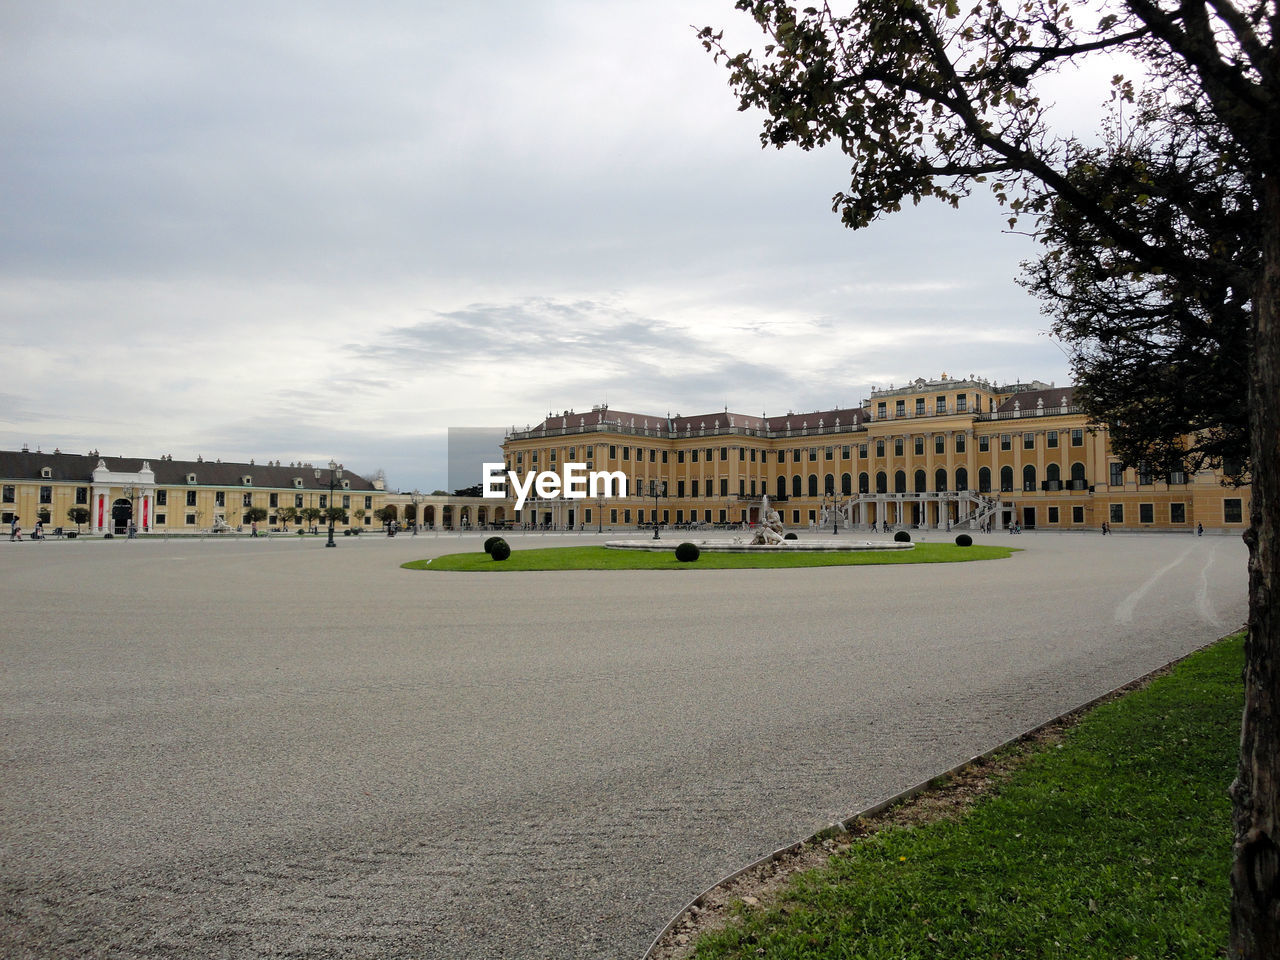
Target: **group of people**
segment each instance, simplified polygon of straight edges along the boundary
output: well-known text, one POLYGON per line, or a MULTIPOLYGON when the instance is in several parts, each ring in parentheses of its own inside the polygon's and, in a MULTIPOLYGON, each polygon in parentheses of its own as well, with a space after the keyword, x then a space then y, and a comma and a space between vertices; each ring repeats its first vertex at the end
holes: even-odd
MULTIPOLYGON (((22 541, 22 531, 19 517, 15 515, 11 521, 10 528, 10 542, 22 541)), ((43 524, 43 520, 38 518, 35 526, 32 531, 31 536, 31 540, 40 540, 44 539, 43 524)))

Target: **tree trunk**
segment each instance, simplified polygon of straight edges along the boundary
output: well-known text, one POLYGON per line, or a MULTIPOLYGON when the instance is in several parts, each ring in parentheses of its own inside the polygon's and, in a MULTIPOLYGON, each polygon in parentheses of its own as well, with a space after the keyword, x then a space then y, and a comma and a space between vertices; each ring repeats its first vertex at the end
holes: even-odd
POLYGON ((1264 177, 1263 202, 1262 272, 1254 297, 1254 336, 1249 391, 1252 461, 1251 526, 1244 536, 1249 547, 1249 616, 1244 679, 1245 697, 1238 776, 1231 789, 1234 806, 1234 860, 1231 875, 1232 894, 1230 956, 1244 960, 1273 960, 1280 957, 1280 824, 1276 821, 1280 790, 1280 671, 1280 593, 1274 582, 1280 554, 1280 318, 1280 179, 1273 173, 1264 177))

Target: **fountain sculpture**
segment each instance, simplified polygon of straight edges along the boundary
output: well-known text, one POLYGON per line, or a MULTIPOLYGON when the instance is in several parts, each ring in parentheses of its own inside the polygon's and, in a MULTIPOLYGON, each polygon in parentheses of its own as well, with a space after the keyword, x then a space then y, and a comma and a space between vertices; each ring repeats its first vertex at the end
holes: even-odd
POLYGON ((784 543, 784 527, 779 513, 770 506, 767 493, 762 499, 760 526, 750 543, 752 545, 777 545, 784 543))

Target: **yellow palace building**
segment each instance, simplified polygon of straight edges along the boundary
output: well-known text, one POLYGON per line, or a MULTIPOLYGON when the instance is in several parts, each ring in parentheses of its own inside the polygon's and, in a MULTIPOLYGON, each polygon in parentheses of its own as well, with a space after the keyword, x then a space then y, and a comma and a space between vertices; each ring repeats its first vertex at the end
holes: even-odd
POLYGON ((19 518, 24 537, 43 518, 47 534, 59 527, 97 535, 129 533, 131 525, 138 534, 215 532, 249 528, 245 513, 255 506, 267 510, 266 529, 277 526, 282 508, 324 510, 331 505, 347 509, 348 523, 338 523, 338 529, 373 525, 373 513, 383 505, 384 495, 382 478, 369 480, 345 470, 333 470, 327 465, 207 461, 180 461, 167 456, 151 459, 89 455, 24 450, 0 452, 0 516, 6 533, 13 518, 19 518), (69 518, 69 510, 79 507, 88 511, 88 521, 81 527, 69 518))
POLYGON ((654 416, 595 406, 588 412, 565 411, 507 435, 503 447, 506 469, 517 473, 559 471, 562 463, 585 463, 589 471, 620 471, 628 478, 626 498, 528 500, 518 513, 513 492, 505 502, 516 523, 567 528, 597 525, 756 523, 764 494, 792 528, 919 528, 1097 530, 1106 521, 1113 530, 1239 531, 1247 527, 1249 488, 1223 486, 1220 471, 1159 475, 1146 463, 1127 469, 1111 453, 1106 425, 1091 424, 1074 401, 1074 389, 1038 382, 997 385, 977 378, 955 379, 944 374, 937 380, 918 379, 904 386, 876 390, 858 407, 765 417, 722 411, 694 416, 654 416))

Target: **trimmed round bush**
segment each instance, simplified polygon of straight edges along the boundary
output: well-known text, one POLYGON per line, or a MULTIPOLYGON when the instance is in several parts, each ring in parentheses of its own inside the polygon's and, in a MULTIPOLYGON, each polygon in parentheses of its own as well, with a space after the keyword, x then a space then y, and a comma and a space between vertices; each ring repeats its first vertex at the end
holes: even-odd
POLYGON ((499 536, 491 536, 485 540, 483 546, 484 552, 491 554, 494 545, 500 542, 505 542, 503 538, 499 536))
POLYGON ((511 555, 511 549, 505 540, 499 539, 488 552, 494 561, 504 561, 511 555))
POLYGON ((696 544, 689 542, 683 542, 676 547, 675 556, 679 562, 692 562, 697 560, 700 555, 700 549, 696 544))
POLYGON ((784 540, 798 540, 798 535, 793 532, 788 532, 784 534, 784 540))
POLYGON ((969 534, 961 533, 955 539, 956 546, 965 547, 972 546, 973 542, 972 538, 969 534))
POLYGON ((912 540, 910 533, 904 530, 899 530, 894 535, 894 541, 899 542, 909 542, 912 540))

